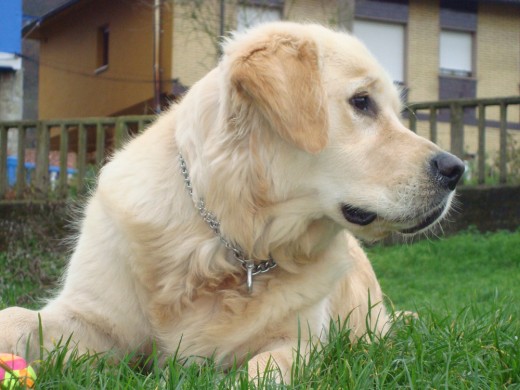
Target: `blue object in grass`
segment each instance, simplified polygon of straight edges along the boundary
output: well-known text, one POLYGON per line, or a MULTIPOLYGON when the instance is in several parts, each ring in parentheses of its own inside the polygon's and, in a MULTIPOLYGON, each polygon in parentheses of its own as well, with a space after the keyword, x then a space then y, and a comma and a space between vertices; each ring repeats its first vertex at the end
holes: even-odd
MULTIPOLYGON (((17 176, 18 161, 16 156, 7 156, 7 169, 8 185, 12 187, 16 184, 17 176)), ((26 183, 30 183, 31 175, 35 168, 35 164, 33 163, 25 162, 26 183)))
MULTIPOLYGON (((8 184, 11 188, 16 184, 17 174, 18 161, 16 156, 7 156, 7 167, 8 184)), ((33 163, 25 162, 26 178, 26 183, 29 184, 31 179, 31 176, 35 169, 35 164, 33 163)), ((60 172, 60 166, 49 166, 49 173, 53 175, 54 177, 58 177, 60 172)), ((77 170, 73 168, 67 168, 67 174, 73 175, 77 173, 77 170)))

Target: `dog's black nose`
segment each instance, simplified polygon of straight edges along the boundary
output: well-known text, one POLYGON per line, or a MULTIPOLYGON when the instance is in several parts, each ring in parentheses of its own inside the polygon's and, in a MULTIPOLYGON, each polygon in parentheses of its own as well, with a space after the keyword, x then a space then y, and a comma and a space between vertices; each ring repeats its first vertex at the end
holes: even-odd
POLYGON ((434 177, 438 179, 442 185, 452 190, 454 190, 457 184, 464 173, 465 167, 464 163, 457 157, 447 152, 443 152, 434 156, 431 161, 431 165, 434 177))

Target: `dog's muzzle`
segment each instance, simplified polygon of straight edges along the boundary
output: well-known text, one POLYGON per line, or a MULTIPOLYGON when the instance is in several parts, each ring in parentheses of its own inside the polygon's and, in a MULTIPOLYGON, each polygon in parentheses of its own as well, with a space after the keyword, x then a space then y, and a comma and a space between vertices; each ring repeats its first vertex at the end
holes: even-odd
MULTIPOLYGON (((430 160, 428 174, 438 191, 438 200, 434 201, 434 205, 428 212, 407 220, 414 223, 409 227, 402 228, 402 221, 397 225, 401 225, 401 229, 397 228, 402 234, 413 234, 421 231, 432 225, 438 221, 449 207, 451 194, 460 180, 464 172, 465 168, 464 164, 458 157, 446 152, 442 152, 433 156, 430 160)), ((378 215, 371 211, 363 209, 344 202, 341 206, 341 211, 344 217, 349 222, 361 226, 365 226, 370 224, 375 221, 378 215)))

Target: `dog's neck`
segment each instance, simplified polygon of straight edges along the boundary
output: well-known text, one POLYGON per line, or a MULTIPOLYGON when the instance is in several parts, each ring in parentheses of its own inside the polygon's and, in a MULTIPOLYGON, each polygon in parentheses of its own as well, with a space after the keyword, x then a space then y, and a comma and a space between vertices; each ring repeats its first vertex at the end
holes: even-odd
POLYGON ((251 293, 253 286, 253 276, 270 271, 278 265, 270 255, 268 259, 258 260, 253 259, 245 254, 244 250, 237 244, 231 241, 225 237, 220 230, 220 222, 214 214, 206 208, 204 198, 200 198, 196 201, 193 197, 193 190, 188 168, 186 162, 180 152, 178 155, 181 173, 184 180, 186 190, 194 203, 195 207, 208 226, 215 234, 226 248, 232 252, 233 256, 246 272, 246 281, 248 292, 251 293))

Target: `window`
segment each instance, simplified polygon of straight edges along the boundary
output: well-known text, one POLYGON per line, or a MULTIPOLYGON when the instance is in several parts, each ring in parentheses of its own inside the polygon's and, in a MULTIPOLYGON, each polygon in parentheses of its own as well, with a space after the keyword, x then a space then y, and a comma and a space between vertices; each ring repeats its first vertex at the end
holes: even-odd
POLYGON ((405 76, 404 66, 405 50, 405 25, 396 23, 361 20, 354 20, 353 33, 357 37, 364 43, 389 74, 394 81, 400 84, 404 84, 405 76))
POLYGON ((96 73, 100 73, 108 68, 109 60, 109 28, 108 24, 98 28, 97 35, 97 50, 96 69, 96 73))
MULTIPOLYGON (((439 99, 476 98, 477 81, 474 77, 476 73, 474 60, 475 50, 475 37, 477 33, 478 18, 477 14, 478 6, 477 2, 464 1, 440 0, 440 15, 439 20, 440 24, 439 47, 439 99)), ((466 109, 464 114, 465 120, 474 119, 475 109, 466 109)))
POLYGON ((281 20, 282 18, 282 7, 278 6, 268 6, 262 5, 262 1, 257 1, 253 2, 248 2, 248 4, 239 4, 237 12, 237 31, 241 32, 249 28, 262 23, 281 20))
POLYGON ((473 36, 471 32, 459 31, 442 30, 440 36, 440 74, 443 75, 463 77, 471 77, 473 73, 473 54, 473 36))

